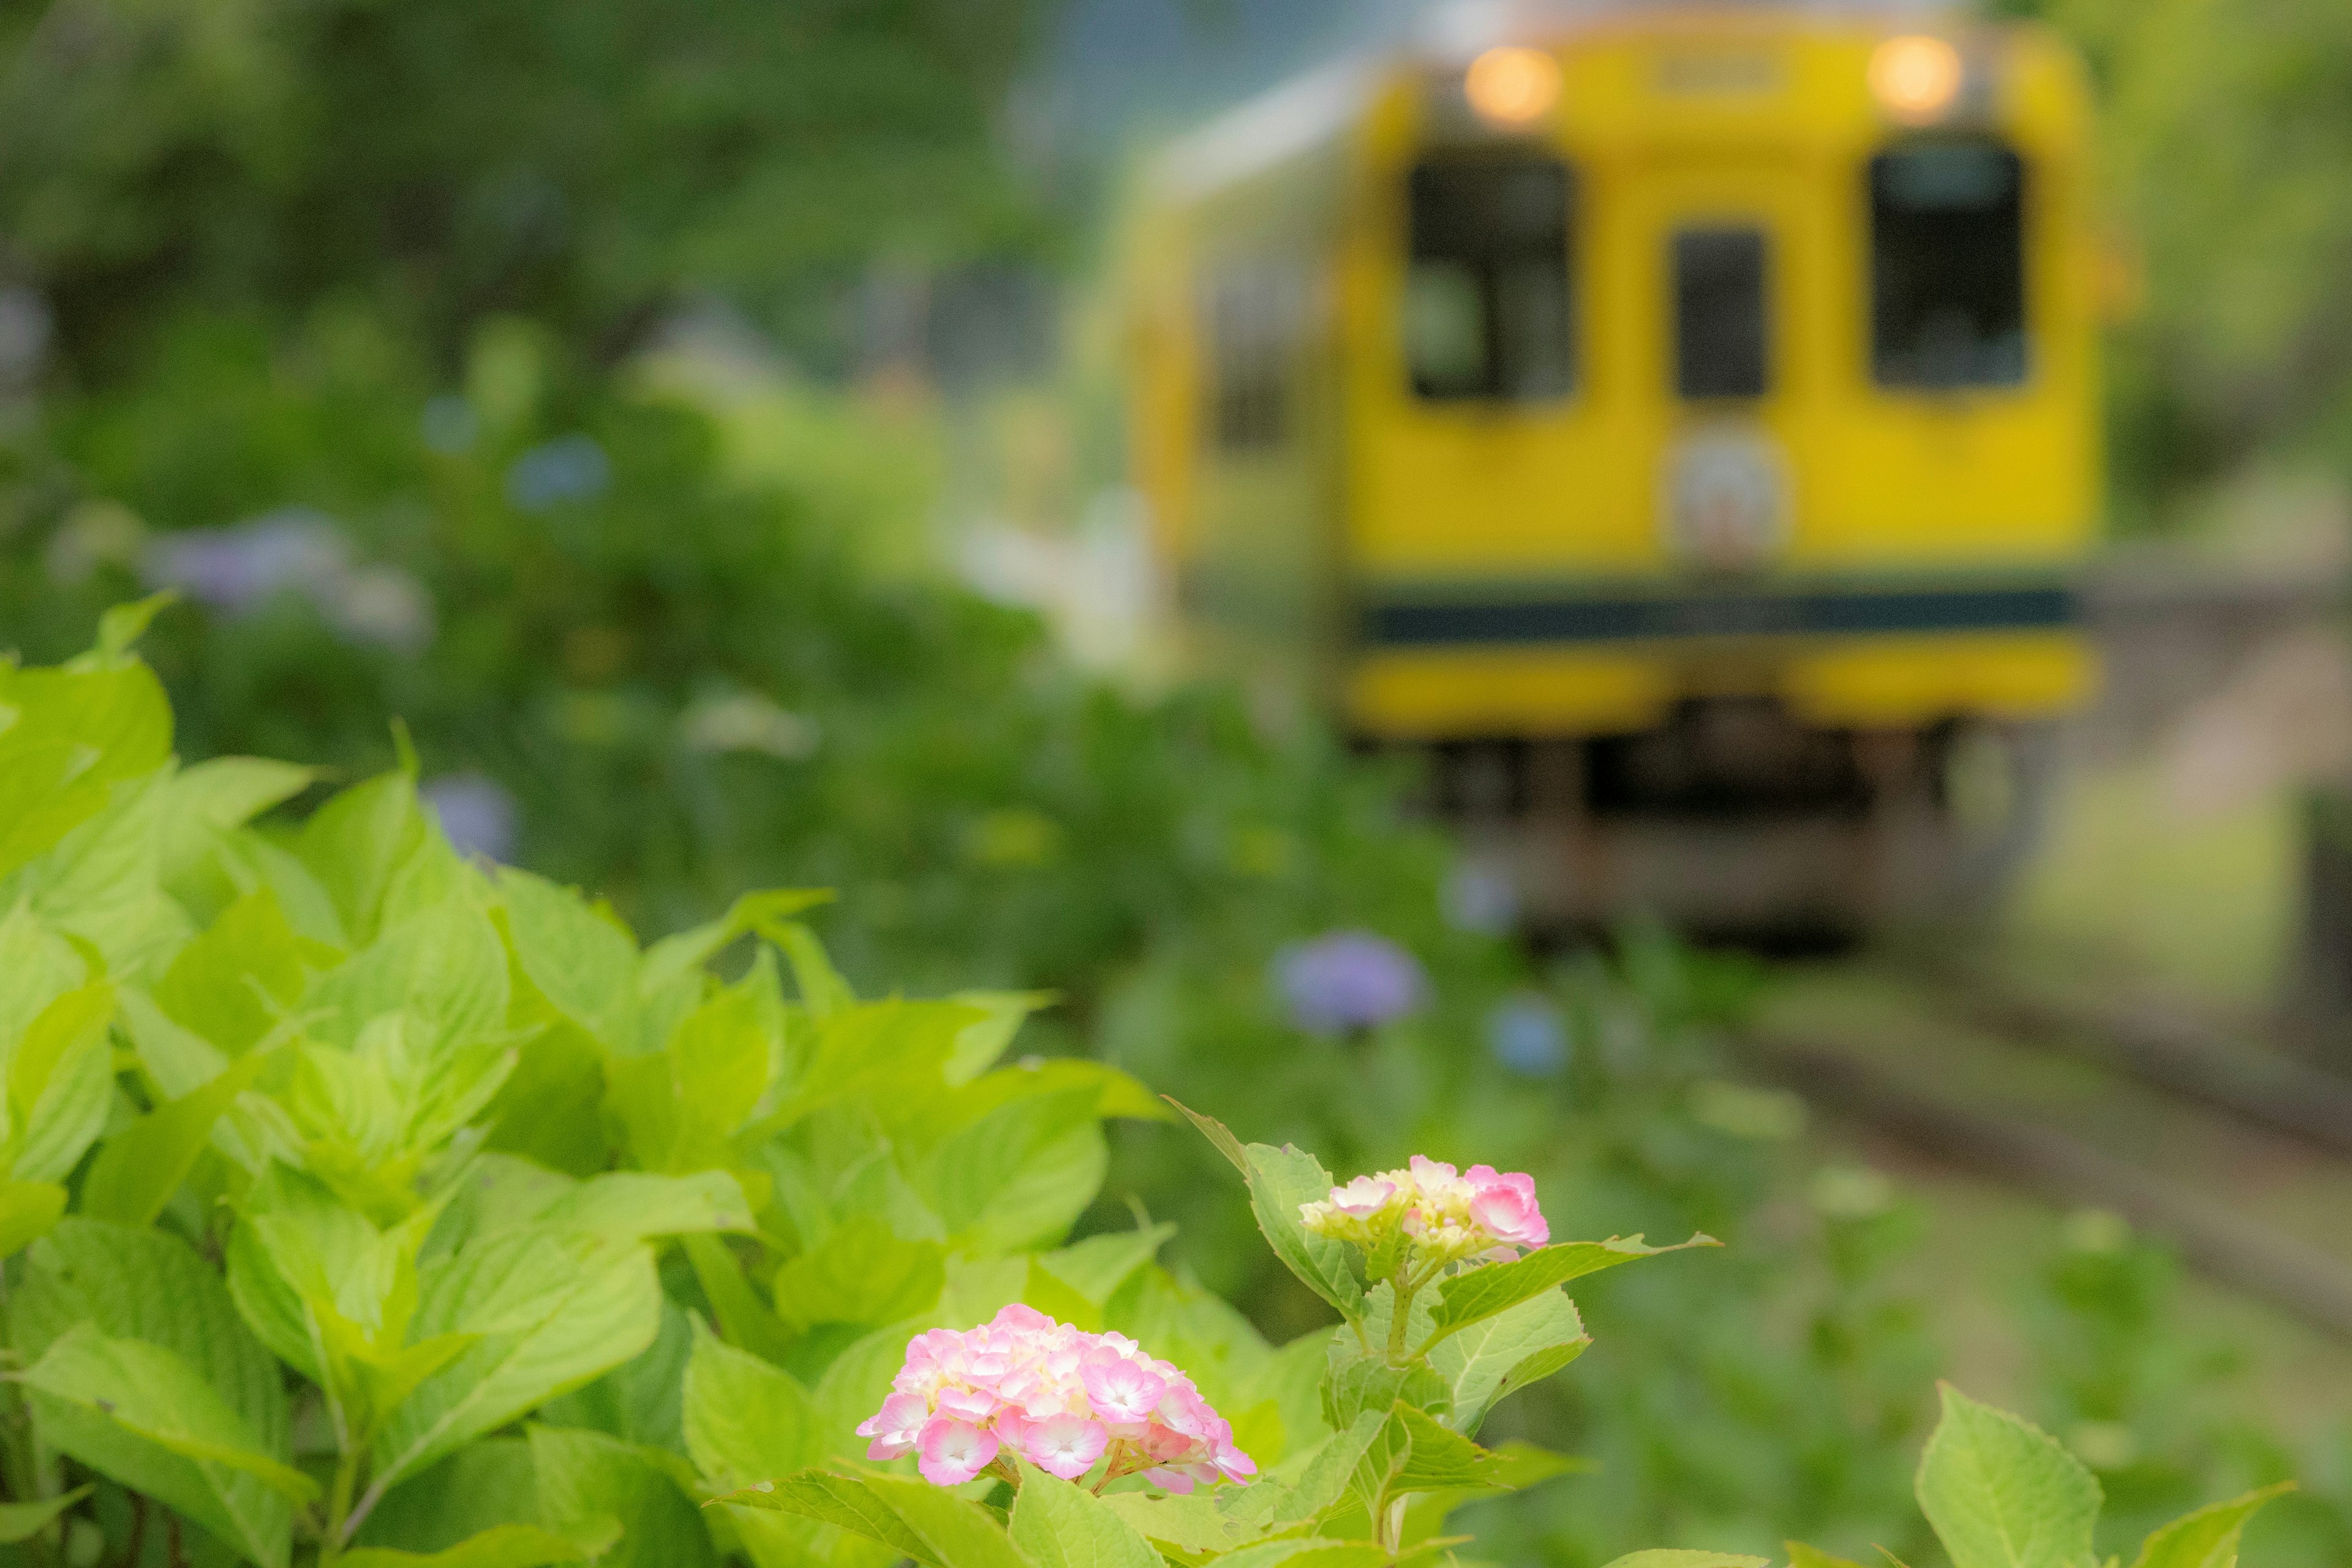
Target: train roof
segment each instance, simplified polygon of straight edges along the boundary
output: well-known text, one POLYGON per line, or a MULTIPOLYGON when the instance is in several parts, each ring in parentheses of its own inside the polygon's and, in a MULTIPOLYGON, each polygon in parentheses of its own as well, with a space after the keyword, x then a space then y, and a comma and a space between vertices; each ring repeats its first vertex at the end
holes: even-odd
POLYGON ((1298 75, 1172 140, 1152 163, 1152 184, 1172 200, 1196 200, 1264 173, 1332 139, 1364 112, 1373 95, 1402 66, 1464 63, 1485 48, 1513 41, 1549 38, 1643 21, 1683 23, 1783 21, 1792 26, 1827 21, 1895 24, 1967 16, 1972 8, 1946 0, 1464 0, 1429 11, 1416 37, 1407 47, 1361 50, 1298 75))

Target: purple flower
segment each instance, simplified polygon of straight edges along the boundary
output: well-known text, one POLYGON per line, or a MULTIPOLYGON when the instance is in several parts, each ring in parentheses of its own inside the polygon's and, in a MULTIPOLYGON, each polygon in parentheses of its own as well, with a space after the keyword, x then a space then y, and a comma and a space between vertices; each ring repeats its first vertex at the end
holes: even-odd
POLYGON ((1566 1068, 1570 1052, 1566 1025, 1558 1008, 1543 997, 1530 994, 1518 994, 1500 1001, 1486 1016, 1485 1031, 1491 1052, 1507 1069, 1527 1077, 1555 1077, 1566 1068))
POLYGON ((425 588, 410 574, 388 564, 353 565, 348 542, 331 518, 309 508, 288 507, 228 528, 188 531, 157 536, 148 545, 141 568, 151 587, 178 586, 194 600, 232 619, 255 613, 280 592, 291 592, 307 600, 345 642, 415 654, 431 642, 435 626, 434 606, 425 588))
POLYGON ((589 436, 576 433, 556 438, 521 454, 508 470, 506 488, 511 504, 527 512, 543 512, 562 502, 593 500, 610 487, 611 464, 603 447, 589 436))
POLYGON ((1376 1026, 1413 1009, 1421 1002, 1426 984, 1421 965, 1409 952, 1383 938, 1363 931, 1339 931, 1286 948, 1275 957, 1274 984, 1296 1026, 1310 1033, 1328 1035, 1376 1026))
POLYGON ((518 824, 518 805, 511 795, 495 781, 477 773, 441 775, 424 782, 417 790, 421 800, 432 810, 448 841, 461 853, 478 855, 494 861, 507 861, 512 854, 518 824))
POLYGON ((159 536, 150 544, 142 573, 153 587, 176 586, 205 605, 232 616, 252 613, 280 590, 290 588, 316 600, 340 582, 348 563, 348 549, 331 519, 308 508, 290 507, 226 528, 185 531, 159 536))

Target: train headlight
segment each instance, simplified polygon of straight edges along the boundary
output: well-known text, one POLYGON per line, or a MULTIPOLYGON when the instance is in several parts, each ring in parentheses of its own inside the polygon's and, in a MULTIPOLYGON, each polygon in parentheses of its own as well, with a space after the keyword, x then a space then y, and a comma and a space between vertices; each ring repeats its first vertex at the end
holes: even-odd
POLYGON ((1490 123, 1505 129, 1524 129, 1540 120, 1555 107, 1561 93, 1561 71, 1557 58, 1542 50, 1518 46, 1502 46, 1484 51, 1470 64, 1464 80, 1464 96, 1475 112, 1490 123))
POLYGON ((1889 116, 1911 125, 1931 122, 1948 112, 1958 99, 1965 71, 1958 49, 1943 38, 1923 35, 1894 37, 1876 47, 1868 64, 1867 78, 1872 92, 1889 116))

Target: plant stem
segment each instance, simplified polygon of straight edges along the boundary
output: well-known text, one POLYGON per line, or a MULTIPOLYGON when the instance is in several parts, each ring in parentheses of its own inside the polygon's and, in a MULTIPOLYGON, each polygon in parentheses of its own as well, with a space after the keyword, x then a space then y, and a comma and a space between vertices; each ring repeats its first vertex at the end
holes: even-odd
POLYGON ((1398 1555, 1401 1549, 1402 1529, 1409 1498, 1398 1497, 1390 1503, 1379 1526, 1379 1542, 1391 1559, 1398 1555))
POLYGON ((181 1521, 176 1512, 166 1510, 165 1514, 167 1531, 169 1568, 186 1568, 186 1559, 181 1521))
POLYGON ((128 1568, 140 1568, 149 1517, 148 1500, 143 1493, 133 1491, 129 1495, 133 1517, 124 1560, 128 1568))
POLYGON ((319 1561, 320 1568, 328 1568, 341 1557, 349 1533, 360 1521, 352 1515, 352 1502, 362 1455, 360 1448, 348 1447, 340 1453, 328 1500, 326 1519, 319 1561))

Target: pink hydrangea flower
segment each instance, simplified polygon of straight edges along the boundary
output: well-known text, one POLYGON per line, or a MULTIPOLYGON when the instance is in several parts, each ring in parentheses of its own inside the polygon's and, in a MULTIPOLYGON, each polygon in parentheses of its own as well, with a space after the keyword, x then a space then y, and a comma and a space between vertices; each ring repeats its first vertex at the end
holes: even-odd
POLYGON ((1471 1220, 1505 1246, 1540 1247, 1549 1242, 1549 1226, 1538 1205, 1532 1177, 1524 1173, 1500 1173, 1484 1164, 1474 1166, 1465 1174, 1473 1190, 1469 1206, 1471 1220))
POLYGON ((1327 1199, 1301 1205, 1301 1223, 1310 1231, 1371 1248, 1401 1234, 1423 1261, 1448 1263, 1477 1259, 1503 1260, 1517 1256, 1517 1248, 1545 1246, 1549 1229, 1538 1204, 1532 1177, 1521 1173, 1504 1173, 1481 1163, 1464 1173, 1452 1164, 1414 1154, 1405 1168, 1362 1176, 1332 1190, 1327 1199))
POLYGON ((919 1470, 926 1479, 941 1486, 956 1486, 971 1479, 996 1459, 1000 1447, 999 1439, 990 1429, 943 1415, 931 1418, 922 1428, 919 1439, 919 1470))
POLYGON ((1116 1332, 1087 1333, 1018 1304, 1003 1308, 991 1322, 962 1331, 933 1330, 914 1338, 881 1409, 856 1430, 870 1440, 868 1458, 886 1460, 916 1452, 923 1478, 941 1486, 958 1485, 991 1469, 1011 1478, 1008 1456, 1018 1456, 1057 1478, 1075 1480, 1102 1467, 1104 1479, 1141 1471, 1164 1488, 1184 1491, 1220 1480, 1245 1482, 1256 1474, 1255 1462, 1234 1445, 1232 1427, 1202 1399, 1186 1374, 1116 1332))
POLYGON ((868 1457, 879 1459, 894 1458, 915 1450, 921 1428, 931 1419, 929 1403, 915 1394, 894 1394, 888 1396, 878 1413, 856 1428, 856 1435, 872 1438, 868 1457))

